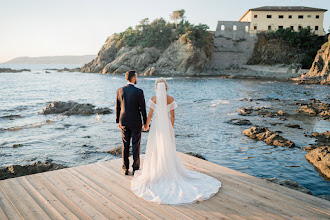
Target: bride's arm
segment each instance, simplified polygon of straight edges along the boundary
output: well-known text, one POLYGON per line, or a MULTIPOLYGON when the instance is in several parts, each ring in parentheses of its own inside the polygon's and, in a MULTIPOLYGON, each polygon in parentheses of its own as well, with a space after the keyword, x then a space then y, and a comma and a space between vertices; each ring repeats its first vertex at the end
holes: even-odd
POLYGON ((172 126, 174 127, 175 115, 174 109, 170 111, 171 119, 172 126))
POLYGON ((146 124, 147 128, 146 127, 147 131, 149 129, 149 125, 153 115, 153 111, 154 111, 151 107, 148 115, 146 124))

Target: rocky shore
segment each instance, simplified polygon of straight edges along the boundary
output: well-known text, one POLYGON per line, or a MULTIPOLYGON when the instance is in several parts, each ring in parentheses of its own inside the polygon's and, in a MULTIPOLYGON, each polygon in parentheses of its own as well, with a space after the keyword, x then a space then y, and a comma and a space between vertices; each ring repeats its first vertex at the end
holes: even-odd
POLYGON ((308 73, 304 74, 300 77, 293 79, 295 80, 300 84, 313 84, 330 85, 330 35, 327 37, 329 37, 328 42, 322 45, 321 49, 318 51, 312 66, 308 72, 308 73))
MULTIPOLYGON (((316 143, 308 146, 296 146, 296 144, 280 135, 281 131, 272 131, 267 127, 255 125, 243 131, 242 134, 258 141, 263 141, 268 145, 286 147, 290 148, 297 147, 308 152, 305 156, 308 162, 312 163, 322 176, 330 179, 330 131, 326 131, 322 133, 314 132, 308 136, 305 131, 304 136, 316 139, 316 143)), ((330 107, 330 103, 325 103, 315 99, 310 99, 306 101, 293 102, 284 104, 293 107, 290 114, 285 112, 282 110, 274 110, 270 107, 255 107, 251 106, 247 107, 242 107, 237 109, 239 115, 247 117, 267 117, 279 120, 278 122, 271 122, 270 125, 274 126, 280 124, 284 124, 280 121, 286 121, 288 117, 296 118, 303 117, 319 117, 324 120, 329 120, 330 107)), ((242 118, 240 119, 234 119, 227 121, 234 125, 245 125, 258 124, 246 119, 242 118)), ((282 102, 278 99, 244 99, 241 101, 245 101, 259 103, 260 101, 275 102, 282 102)), ((286 127, 298 129, 303 129, 299 124, 285 124, 286 127)))
POLYGON ((44 108, 41 112, 43 114, 57 114, 61 113, 68 116, 73 115, 81 115, 102 114, 108 114, 112 113, 112 110, 106 107, 107 108, 97 108, 93 105, 88 103, 86 104, 82 104, 75 102, 71 101, 67 102, 57 101, 53 101, 44 108))
POLYGON ((66 166, 59 164, 48 162, 43 163, 39 161, 29 165, 23 165, 25 166, 17 165, 13 165, 0 169, 0 180, 17 177, 27 175, 38 173, 55 170, 66 168, 66 166))
POLYGON ((295 144, 289 140, 286 139, 279 135, 278 133, 270 131, 270 130, 264 127, 258 127, 254 126, 250 128, 243 131, 242 133, 247 136, 254 139, 258 140, 263 141, 269 145, 274 146, 288 147, 291 148, 295 147, 295 144))
POLYGON ((12 73, 25 72, 29 72, 32 70, 28 69, 19 69, 17 70, 9 68, 0 68, 0 73, 12 73))
POLYGON ((105 44, 99 52, 97 58, 86 64, 81 69, 82 72, 87 72, 109 74, 122 74, 132 69, 136 70, 141 75, 145 76, 160 75, 198 75, 207 65, 210 62, 212 50, 211 46, 202 48, 198 48, 181 38, 171 44, 165 49, 161 49, 153 47, 132 47, 126 46, 118 47, 118 42, 115 37, 115 35, 111 35, 107 40, 105 44))

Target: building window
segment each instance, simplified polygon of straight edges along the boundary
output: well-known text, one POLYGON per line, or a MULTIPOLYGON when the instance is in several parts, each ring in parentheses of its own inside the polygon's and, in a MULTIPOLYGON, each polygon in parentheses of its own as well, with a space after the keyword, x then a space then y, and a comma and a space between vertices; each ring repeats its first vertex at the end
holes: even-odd
POLYGON ((268 26, 268 30, 271 30, 271 26, 268 26))
POLYGON ((303 19, 303 15, 298 15, 298 19, 303 19))
POLYGON ((316 15, 316 19, 319 19, 319 15, 316 15))
POLYGON ((249 27, 247 26, 245 26, 245 32, 249 32, 249 27))
POLYGON ((308 26, 306 27, 309 29, 312 27, 308 26))
POLYGON ((254 18, 257 18, 257 15, 254 15, 254 18))
POLYGON ((272 18, 272 15, 267 15, 267 18, 272 18))
POLYGON ((294 26, 290 26, 291 30, 294 30, 294 26))
POLYGON ((224 31, 225 30, 225 26, 223 25, 221 25, 221 30, 224 31))
POLYGON ((254 30, 257 30, 257 26, 254 26, 254 30))
POLYGON ((307 18, 311 18, 311 15, 307 15, 307 18))
POLYGON ((301 24, 300 26, 299 24, 298 29, 301 30, 302 28, 301 24))
POLYGON ((315 26, 315 30, 318 31, 319 29, 319 27, 317 26, 315 26))
POLYGON ((235 25, 233 25, 233 30, 236 31, 237 30, 237 26, 235 25))
POLYGON ((279 18, 282 19, 285 17, 283 15, 279 15, 279 18))
POLYGON ((278 29, 283 29, 283 26, 278 26, 278 29))
POLYGON ((288 18, 291 19, 292 19, 292 15, 289 15, 288 18))

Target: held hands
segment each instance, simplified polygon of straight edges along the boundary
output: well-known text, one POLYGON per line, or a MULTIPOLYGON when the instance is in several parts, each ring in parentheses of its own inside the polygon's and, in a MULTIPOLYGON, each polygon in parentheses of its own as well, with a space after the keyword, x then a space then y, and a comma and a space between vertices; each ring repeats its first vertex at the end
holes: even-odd
POLYGON ((146 131, 150 130, 149 129, 149 125, 145 124, 143 126, 143 130, 146 131))

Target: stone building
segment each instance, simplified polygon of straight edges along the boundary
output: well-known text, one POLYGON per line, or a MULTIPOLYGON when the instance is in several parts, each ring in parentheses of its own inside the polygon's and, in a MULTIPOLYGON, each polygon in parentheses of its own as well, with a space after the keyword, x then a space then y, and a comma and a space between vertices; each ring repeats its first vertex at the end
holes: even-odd
POLYGON ((260 31, 277 30, 283 28, 290 28, 296 31, 302 28, 309 28, 313 31, 318 35, 326 35, 323 26, 324 13, 328 10, 324 9, 316 8, 300 6, 266 6, 250 9, 241 17, 240 22, 250 22, 249 29, 251 34, 254 34, 260 31))
POLYGON ((249 33, 250 22, 229 21, 218 21, 218 25, 214 34, 214 49, 211 60, 210 67, 213 70, 221 70, 241 68, 242 66, 246 64, 252 53, 257 39, 255 35, 249 33))

